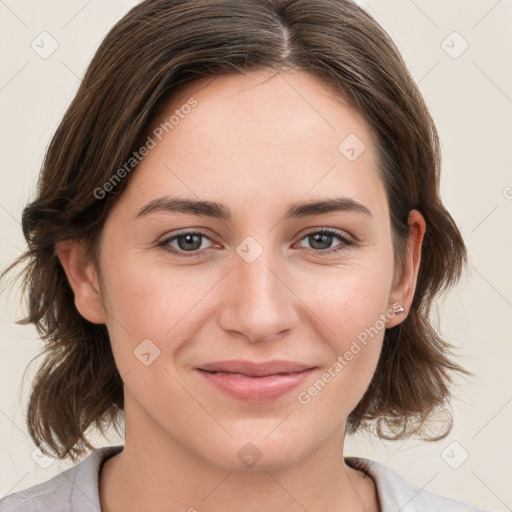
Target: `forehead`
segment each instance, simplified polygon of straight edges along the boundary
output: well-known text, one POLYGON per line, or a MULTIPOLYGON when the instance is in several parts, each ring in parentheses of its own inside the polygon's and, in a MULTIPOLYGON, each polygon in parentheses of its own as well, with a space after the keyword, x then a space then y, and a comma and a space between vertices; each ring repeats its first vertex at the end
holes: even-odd
POLYGON ((267 70, 263 71, 203 78, 180 86, 153 116, 149 134, 155 145, 138 165, 125 195, 139 202, 154 199, 155 192, 198 197, 233 204, 242 199, 263 203, 274 198, 287 203, 295 201, 305 195, 327 195, 335 191, 359 200, 374 202, 382 198, 382 184, 377 169, 373 134, 364 118, 347 105, 341 94, 308 73, 286 73, 267 70))

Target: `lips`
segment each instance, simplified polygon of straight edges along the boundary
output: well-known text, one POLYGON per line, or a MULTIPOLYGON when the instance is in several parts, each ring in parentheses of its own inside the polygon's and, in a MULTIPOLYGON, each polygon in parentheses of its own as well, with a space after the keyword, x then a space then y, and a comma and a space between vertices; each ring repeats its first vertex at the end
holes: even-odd
POLYGON ((261 363, 239 360, 225 361, 203 364, 196 369, 208 382, 231 397, 250 402, 266 402, 274 400, 286 394, 303 382, 315 370, 313 366, 292 361, 276 360, 261 363))
POLYGON ((303 364, 291 361, 281 360, 275 360, 267 362, 259 363, 241 360, 234 360, 230 361, 224 361, 204 364, 199 367, 201 370, 213 372, 236 373, 252 377, 257 377, 280 374, 294 373, 313 368, 312 365, 303 364))

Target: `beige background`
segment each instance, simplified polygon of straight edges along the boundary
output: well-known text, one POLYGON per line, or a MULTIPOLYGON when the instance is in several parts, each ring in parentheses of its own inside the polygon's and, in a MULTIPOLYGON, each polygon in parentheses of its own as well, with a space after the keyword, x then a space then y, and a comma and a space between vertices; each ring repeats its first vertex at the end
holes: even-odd
MULTIPOLYGON (((477 375, 474 381, 456 383, 453 402, 455 427, 448 438, 436 443, 413 441, 394 443, 359 437, 348 440, 346 454, 364 456, 383 462, 418 486, 494 510, 512 510, 512 444, 510 440, 512 430, 511 339, 509 322, 512 318, 512 179, 510 149, 512 142, 512 0, 373 0, 360 3, 378 19, 396 41, 423 93, 439 128, 443 150, 442 194, 446 204, 460 226, 471 253, 470 274, 438 307, 438 328, 459 349, 460 362, 477 375)), ((46 147, 77 87, 90 58, 111 26, 136 2, 127 0, 45 1, 0 0, 2 63, 0 70, 1 150, 0 224, 2 228, 0 263, 2 269, 25 248, 19 222, 22 209, 32 193, 46 147), (44 60, 30 46, 45 30, 58 42, 58 49, 44 60)), ((2 293, 0 305, 0 496, 41 482, 72 465, 68 462, 40 460, 32 454, 34 447, 27 434, 23 416, 31 373, 20 391, 23 372, 30 359, 42 348, 34 328, 14 325, 22 312, 16 293, 2 293)), ((108 442, 97 436, 97 446, 121 442, 113 436, 108 442)))

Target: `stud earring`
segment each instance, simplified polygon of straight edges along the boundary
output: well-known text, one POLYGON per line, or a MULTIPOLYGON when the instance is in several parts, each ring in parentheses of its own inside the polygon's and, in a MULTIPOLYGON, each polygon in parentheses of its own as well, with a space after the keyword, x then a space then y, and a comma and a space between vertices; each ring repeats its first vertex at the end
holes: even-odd
POLYGON ((406 309, 402 306, 397 307, 399 308, 395 308, 393 309, 394 313, 403 313, 405 310, 406 309))

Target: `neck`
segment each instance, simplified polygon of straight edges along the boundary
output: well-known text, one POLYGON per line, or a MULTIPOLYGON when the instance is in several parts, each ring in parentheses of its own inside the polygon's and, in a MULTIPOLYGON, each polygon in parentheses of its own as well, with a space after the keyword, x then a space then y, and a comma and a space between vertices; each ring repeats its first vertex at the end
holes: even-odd
POLYGON ((249 512, 307 511, 338 512, 373 512, 378 510, 375 490, 372 479, 347 465, 343 460, 344 428, 335 431, 322 446, 314 447, 308 456, 293 460, 296 454, 287 454, 285 463, 273 460, 271 464, 264 464, 264 456, 254 467, 243 470, 235 470, 206 459, 194 450, 179 443, 156 425, 147 415, 141 415, 130 406, 125 408, 126 427, 124 448, 120 453, 106 461, 100 474, 99 487, 102 512, 153 510, 165 510, 171 512, 219 510, 226 512, 244 511, 249 512), (137 421, 130 421, 136 411, 137 421))

